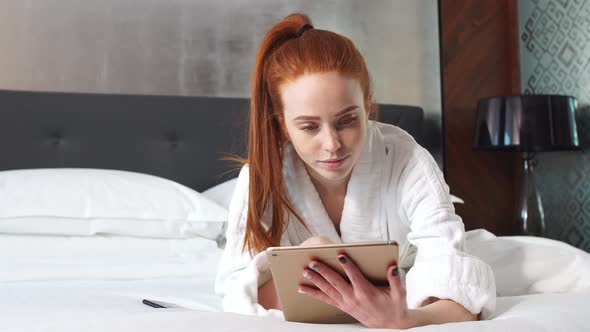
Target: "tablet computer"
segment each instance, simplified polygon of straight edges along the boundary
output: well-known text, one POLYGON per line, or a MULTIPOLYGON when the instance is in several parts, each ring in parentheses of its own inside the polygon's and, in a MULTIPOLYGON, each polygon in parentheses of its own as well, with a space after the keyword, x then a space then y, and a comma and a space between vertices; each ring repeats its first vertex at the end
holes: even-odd
POLYGON ((318 260, 340 273, 346 280, 348 279, 342 267, 336 258, 340 254, 345 254, 352 259, 367 278, 375 284, 388 285, 387 269, 398 261, 398 244, 393 241, 380 241, 378 242, 370 242, 308 246, 270 247, 266 251, 277 294, 282 307, 285 319, 289 321, 315 323, 344 323, 357 322, 354 318, 335 307, 304 294, 298 293, 298 286, 302 284, 314 287, 313 283, 303 277, 303 271, 312 260, 318 260))

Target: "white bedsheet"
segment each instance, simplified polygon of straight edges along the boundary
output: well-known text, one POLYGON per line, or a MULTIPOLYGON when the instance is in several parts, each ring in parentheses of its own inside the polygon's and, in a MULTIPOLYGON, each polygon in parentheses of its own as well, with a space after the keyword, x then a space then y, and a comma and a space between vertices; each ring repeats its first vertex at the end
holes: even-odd
POLYGON ((196 276, 213 277, 221 252, 214 241, 201 238, 177 239, 153 239, 113 236, 96 236, 88 237, 66 236, 42 236, 0 235, 0 282, 26 281, 71 280, 109 280, 196 276), (212 265, 212 269, 204 268, 212 265))
MULTIPOLYGON (((78 332, 133 331, 275 331, 289 332, 302 331, 336 331, 367 330, 359 324, 337 325, 303 324, 220 312, 222 300, 213 293, 213 282, 221 252, 212 241, 198 238, 185 240, 167 240, 101 237, 85 238, 35 237, 19 237, 0 235, 0 331, 74 331, 78 332), (143 298, 174 303, 183 308, 155 309, 140 303, 143 298)), ((535 294, 519 296, 502 296, 498 298, 496 311, 488 320, 415 328, 420 331, 589 331, 588 320, 590 313, 590 292, 584 287, 589 281, 575 283, 575 293, 553 294, 535 294)), ((472 247, 474 251, 482 250, 484 242, 497 250, 522 243, 527 245, 519 251, 527 257, 538 257, 533 254, 546 249, 553 243, 544 240, 509 238, 487 239, 479 237, 472 247), (534 244, 543 244, 538 249, 534 244)), ((590 270, 584 260, 586 253, 565 250, 561 244, 555 242, 554 251, 564 255, 579 255, 570 260, 582 265, 576 269, 581 272, 590 270)), ((513 266, 511 254, 500 255, 497 251, 481 254, 496 267, 513 266)), ((527 283, 536 285, 538 292, 543 282, 527 283)), ((548 266, 553 279, 557 274, 548 266)), ((568 273, 576 273, 570 265, 568 273)))
MULTIPOLYGON (((358 324, 346 325, 331 325, 291 323, 269 318, 264 318, 211 311, 219 308, 220 303, 217 299, 198 294, 200 290, 187 280, 171 279, 165 281, 155 282, 88 283, 77 283, 73 285, 38 285, 34 287, 0 287, 5 299, 0 303, 2 331, 56 331, 71 332, 140 331, 144 332, 159 331, 280 331, 284 332, 369 330, 358 324), (163 299, 186 299, 186 304, 204 303, 203 307, 196 306, 192 309, 175 308, 171 309, 153 309, 140 303, 141 296, 159 297, 163 299), (205 304, 213 301, 213 305, 205 304)), ((588 294, 541 294, 498 298, 496 315, 490 320, 421 327, 415 330, 423 331, 588 331, 588 294)))

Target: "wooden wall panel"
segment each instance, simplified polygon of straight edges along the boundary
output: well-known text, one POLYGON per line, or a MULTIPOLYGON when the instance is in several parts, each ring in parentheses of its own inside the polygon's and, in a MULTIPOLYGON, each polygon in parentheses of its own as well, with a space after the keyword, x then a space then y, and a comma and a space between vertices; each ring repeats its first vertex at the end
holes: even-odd
POLYGON ((515 0, 440 0, 441 54, 443 96, 443 118, 445 137, 445 174, 452 193, 464 199, 466 204, 456 206, 457 213, 462 217, 467 229, 485 228, 498 235, 512 234, 512 222, 520 180, 520 157, 517 153, 476 151, 472 149, 474 123, 478 98, 486 96, 512 94, 518 94, 520 90, 518 42, 517 6, 515 0))

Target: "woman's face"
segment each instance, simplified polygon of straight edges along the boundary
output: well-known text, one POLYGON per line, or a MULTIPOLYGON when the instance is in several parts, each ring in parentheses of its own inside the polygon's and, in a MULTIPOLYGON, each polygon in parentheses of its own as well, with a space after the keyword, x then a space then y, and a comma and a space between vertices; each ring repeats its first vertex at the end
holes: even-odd
POLYGON ((353 168, 360 156, 365 140, 367 124, 367 117, 364 106, 364 98, 359 82, 355 79, 347 78, 336 72, 305 74, 294 81, 284 84, 280 90, 284 113, 284 118, 288 137, 298 155, 303 161, 311 177, 321 183, 336 185, 346 182, 353 168))

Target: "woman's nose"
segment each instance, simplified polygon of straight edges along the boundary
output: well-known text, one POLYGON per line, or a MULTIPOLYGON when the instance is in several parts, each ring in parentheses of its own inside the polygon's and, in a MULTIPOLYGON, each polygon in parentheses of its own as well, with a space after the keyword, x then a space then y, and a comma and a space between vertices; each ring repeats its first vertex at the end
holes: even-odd
POLYGON ((337 132, 334 128, 327 128, 325 136, 324 134, 323 143, 324 149, 329 152, 336 152, 342 145, 340 141, 340 138, 337 132))

